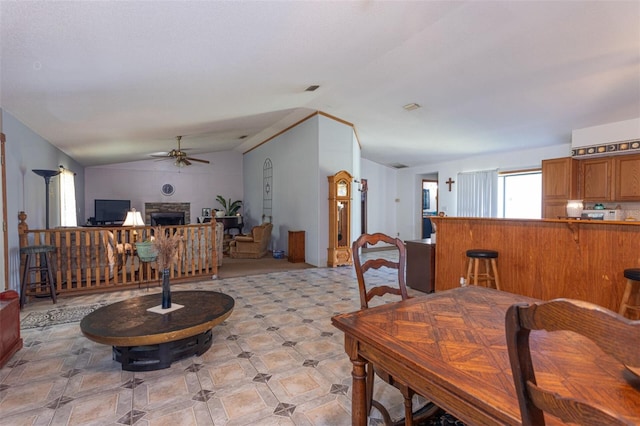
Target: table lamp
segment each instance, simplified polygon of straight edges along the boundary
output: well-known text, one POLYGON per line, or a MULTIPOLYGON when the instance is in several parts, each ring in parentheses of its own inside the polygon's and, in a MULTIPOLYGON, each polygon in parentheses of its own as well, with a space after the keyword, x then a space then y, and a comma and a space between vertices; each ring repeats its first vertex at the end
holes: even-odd
MULTIPOLYGON (((133 208, 129 211, 128 211, 124 222, 122 226, 133 227, 138 227, 145 226, 144 220, 142 218, 141 213, 134 208, 133 208)), ((137 232, 135 229, 132 231, 133 239, 133 243, 135 244, 137 237, 137 232)))

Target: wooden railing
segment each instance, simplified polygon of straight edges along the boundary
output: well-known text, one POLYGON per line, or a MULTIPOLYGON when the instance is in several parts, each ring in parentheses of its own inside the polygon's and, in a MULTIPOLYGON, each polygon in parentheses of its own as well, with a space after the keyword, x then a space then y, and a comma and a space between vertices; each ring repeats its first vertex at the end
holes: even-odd
MULTIPOLYGON (((61 294, 104 291, 158 283, 161 279, 161 273, 157 269, 155 262, 142 262, 137 255, 135 242, 147 239, 153 232, 153 227, 87 227, 29 230, 23 213, 20 217, 19 229, 20 247, 35 245, 51 245, 56 247, 51 257, 53 265, 48 265, 53 271, 57 291, 61 294)), ((223 256, 216 249, 216 228, 214 223, 174 226, 162 228, 178 234, 182 237, 179 248, 177 260, 170 269, 171 283, 200 278, 216 276, 218 272, 217 256, 223 256)), ((24 267, 25 256, 23 254, 20 265, 20 278, 24 267)), ((36 261, 38 266, 42 260, 38 257, 36 261)))

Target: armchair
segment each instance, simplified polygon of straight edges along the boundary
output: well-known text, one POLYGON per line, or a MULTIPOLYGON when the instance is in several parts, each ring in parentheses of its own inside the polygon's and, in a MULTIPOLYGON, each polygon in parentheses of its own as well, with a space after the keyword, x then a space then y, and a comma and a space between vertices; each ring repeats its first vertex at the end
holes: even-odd
POLYGON ((249 235, 241 235, 235 236, 233 240, 229 243, 229 253, 232 258, 260 258, 266 255, 267 253, 273 226, 271 223, 262 223, 264 224, 253 227, 249 235))

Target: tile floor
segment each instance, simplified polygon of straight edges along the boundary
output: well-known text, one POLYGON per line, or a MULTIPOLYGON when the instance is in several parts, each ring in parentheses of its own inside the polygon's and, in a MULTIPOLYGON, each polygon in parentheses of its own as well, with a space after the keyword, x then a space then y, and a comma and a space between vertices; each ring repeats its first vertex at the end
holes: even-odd
MULTIPOLYGON (((234 297, 236 304, 233 314, 221 325, 215 328, 213 345, 205 354, 176 362, 168 369, 150 372, 126 372, 112 359, 111 347, 92 342, 81 335, 78 322, 23 330, 24 346, 0 372, 0 425, 333 425, 350 425, 351 365, 343 349, 343 335, 331 325, 330 318, 335 314, 359 309, 357 282, 352 267, 310 269, 176 285, 172 290, 209 289, 224 292, 234 297)), ((60 299, 56 307, 88 305, 103 302, 113 302, 148 292, 160 292, 159 287, 60 299)), ((380 381, 376 386, 376 399, 388 406, 393 416, 402 417, 402 396, 393 388, 380 381)), ((27 304, 22 314, 54 308, 50 300, 37 300, 27 304)), ((389 271, 374 271, 377 280, 387 280, 389 271)), ((377 418, 371 418, 370 424, 382 424, 377 418)))

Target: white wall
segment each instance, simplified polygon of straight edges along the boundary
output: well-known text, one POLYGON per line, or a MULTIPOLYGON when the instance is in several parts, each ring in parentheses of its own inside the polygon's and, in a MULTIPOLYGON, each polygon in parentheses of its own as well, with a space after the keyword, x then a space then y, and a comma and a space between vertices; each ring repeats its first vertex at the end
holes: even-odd
POLYGON ((318 177, 316 172, 318 161, 318 120, 313 118, 303 122, 297 126, 245 154, 243 159, 245 176, 244 186, 247 220, 249 227, 258 224, 262 221, 263 207, 263 171, 265 160, 270 159, 272 163, 272 185, 271 189, 272 205, 272 222, 274 226, 272 233, 271 249, 283 250, 288 254, 288 230, 305 230, 305 253, 307 262, 312 263, 312 259, 317 259, 317 230, 318 212, 317 199, 318 177))
POLYGON ((197 158, 209 160, 210 164, 195 163, 191 166, 180 168, 174 166, 172 160, 148 160, 100 166, 86 167, 85 172, 85 198, 84 209, 86 213, 85 218, 79 218, 79 224, 84 224, 89 217, 94 216, 94 199, 130 199, 132 207, 144 213, 144 205, 148 202, 191 202, 191 222, 196 224, 196 217, 201 216, 202 208, 223 208, 215 199, 217 195, 221 195, 226 199, 243 200, 243 173, 242 154, 234 151, 225 151, 197 155, 197 158), (171 183, 176 190, 173 195, 168 196, 162 195, 161 188, 164 183, 171 183))
POLYGON ((453 183, 451 193, 446 182, 449 178, 456 182, 458 172, 466 172, 492 169, 505 170, 540 168, 542 160, 570 156, 570 143, 558 145, 534 149, 499 153, 487 155, 463 158, 443 163, 437 163, 398 170, 397 185, 397 195, 400 200, 397 211, 398 228, 402 239, 407 240, 420 238, 421 225, 419 212, 421 208, 421 185, 422 175, 426 174, 437 173, 439 181, 439 210, 450 216, 455 216, 457 209, 457 184, 453 183))
POLYGON ((244 154, 244 166, 245 180, 244 189, 248 220, 253 224, 260 223, 262 212, 263 188, 263 164, 268 157, 273 163, 273 223, 272 248, 288 251, 288 230, 305 230, 305 250, 306 262, 316 266, 325 266, 327 261, 328 231, 328 185, 327 176, 332 175, 341 170, 346 170, 353 175, 356 151, 359 159, 359 150, 354 149, 355 139, 353 129, 349 126, 321 115, 315 115, 264 144, 244 154))
POLYGON ((391 236, 396 236, 398 232, 397 215, 397 211, 399 204, 396 200, 397 196, 397 170, 393 168, 376 163, 362 158, 361 162, 362 170, 361 172, 362 178, 367 179, 368 190, 367 195, 367 233, 381 232, 391 236))
MULTIPOLYGON (((30 229, 44 229, 46 220, 45 209, 45 183, 43 178, 32 172, 33 169, 47 169, 56 170, 60 164, 76 173, 76 196, 78 203, 78 219, 82 219, 84 202, 84 169, 79 164, 27 127, 5 110, 2 110, 2 129, 6 136, 6 162, 7 209, 8 213, 7 233, 9 252, 9 288, 17 290, 19 286, 19 261, 18 214, 21 210, 27 213, 27 223, 30 229)), ((59 226, 60 222, 59 205, 59 178, 53 177, 49 186, 50 198, 50 211, 49 220, 51 228, 59 226)))

